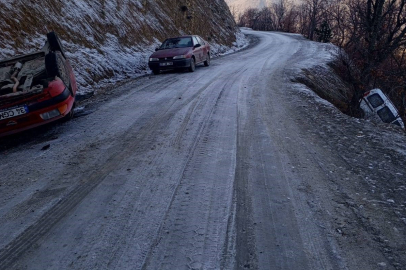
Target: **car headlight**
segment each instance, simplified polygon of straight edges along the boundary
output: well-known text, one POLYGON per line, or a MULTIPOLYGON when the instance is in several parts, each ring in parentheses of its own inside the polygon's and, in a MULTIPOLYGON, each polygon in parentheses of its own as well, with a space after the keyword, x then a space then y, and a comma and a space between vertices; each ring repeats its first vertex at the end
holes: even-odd
POLYGON ((155 61, 159 61, 159 58, 150 58, 149 60, 150 62, 155 61))
POLYGON ((174 56, 173 59, 185 59, 186 57, 186 55, 177 55, 179 56, 174 56))

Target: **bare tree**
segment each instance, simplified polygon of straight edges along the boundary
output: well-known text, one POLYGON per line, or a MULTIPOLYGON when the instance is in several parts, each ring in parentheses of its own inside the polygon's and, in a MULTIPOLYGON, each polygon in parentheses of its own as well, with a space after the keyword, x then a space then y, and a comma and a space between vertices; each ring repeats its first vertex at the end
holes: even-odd
POLYGON ((286 8, 287 9, 286 5, 287 5, 286 0, 280 0, 277 2, 272 4, 272 7, 274 16, 275 26, 276 30, 281 31, 282 31, 284 27, 283 23, 287 12, 286 8))
POLYGON ((310 40, 314 40, 314 37, 315 31, 318 25, 323 21, 323 17, 325 9, 325 5, 327 4, 327 0, 304 0, 304 5, 303 3, 302 8, 304 12, 305 20, 307 20, 307 36, 310 40))
POLYGON ((343 47, 348 40, 349 33, 350 29, 349 17, 350 10, 348 5, 342 0, 330 0, 326 8, 326 13, 328 17, 328 21, 330 24, 332 31, 332 35, 333 37, 332 42, 339 46, 339 47, 343 47))
POLYGON ((360 74, 360 83, 362 87, 356 89, 351 103, 355 108, 364 91, 371 87, 377 87, 379 80, 382 84, 385 80, 380 80, 379 77, 386 73, 391 57, 400 58, 400 53, 399 49, 406 45, 406 9, 405 4, 406 0, 348 0, 348 4, 350 12, 349 16, 350 24, 348 39, 344 44, 345 49, 356 62, 361 71, 360 74))
POLYGON ((247 9, 240 17, 238 21, 238 25, 240 26, 244 26, 249 27, 255 30, 269 31, 274 30, 275 30, 271 12, 269 8, 265 7, 262 10, 250 8, 252 9, 247 9))
POLYGON ((249 27, 254 29, 255 30, 261 30, 255 27, 258 25, 259 14, 259 10, 255 8, 251 8, 249 9, 248 9, 240 15, 238 23, 239 26, 249 27))
POLYGON ((261 30, 266 31, 271 31, 275 30, 275 23, 273 19, 271 10, 267 7, 265 7, 259 11, 259 22, 257 27, 261 30))

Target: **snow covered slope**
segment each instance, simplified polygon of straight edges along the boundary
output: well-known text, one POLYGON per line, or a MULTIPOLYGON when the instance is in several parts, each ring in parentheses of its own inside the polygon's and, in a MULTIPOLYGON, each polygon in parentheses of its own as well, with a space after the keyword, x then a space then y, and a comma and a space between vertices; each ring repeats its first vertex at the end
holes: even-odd
POLYGON ((142 72, 148 72, 146 65, 148 56, 159 43, 169 36, 197 33, 210 42, 218 53, 222 50, 226 50, 233 46, 239 31, 236 27, 227 5, 223 0, 180 0, 172 1, 150 0, 63 0, 22 1, 12 0, 0 0, 0 59, 37 50, 43 46, 46 33, 53 30, 57 32, 62 40, 67 54, 72 60, 80 88, 82 92, 113 80, 132 77, 142 72))

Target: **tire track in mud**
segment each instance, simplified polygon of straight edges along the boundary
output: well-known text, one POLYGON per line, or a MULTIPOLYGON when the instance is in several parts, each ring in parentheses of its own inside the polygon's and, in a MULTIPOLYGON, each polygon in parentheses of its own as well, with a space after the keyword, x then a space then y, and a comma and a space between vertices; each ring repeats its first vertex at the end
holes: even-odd
MULTIPOLYGON (((215 119, 222 101, 226 91, 230 92, 234 77, 227 79, 216 94, 207 96, 205 102, 200 101, 194 110, 203 111, 205 106, 209 107, 198 133, 195 137, 195 144, 191 149, 190 157, 186 164, 166 213, 157 235, 156 247, 150 251, 144 262, 142 269, 179 269, 183 267, 191 269, 202 267, 206 269, 219 268, 220 264, 225 265, 220 255, 225 251, 224 247, 228 244, 227 236, 223 235, 218 239, 224 230, 219 230, 218 226, 228 226, 228 222, 232 221, 232 217, 224 223, 224 213, 227 217, 231 211, 232 191, 227 195, 218 195, 231 189, 232 183, 215 181, 225 179, 217 178, 216 173, 225 173, 220 170, 213 169, 216 165, 206 161, 208 155, 212 156, 212 161, 223 154, 215 151, 219 148, 212 145, 220 142, 214 142, 213 128, 217 127, 219 119, 215 119), (212 209, 217 206, 219 198, 227 201, 225 209, 212 209), (206 167, 205 178, 199 177, 203 163, 206 167), (215 240, 210 243, 210 239, 215 240)), ((241 74, 246 70, 240 70, 237 75, 241 74)), ((226 128, 222 127, 223 131, 219 133, 224 133, 226 128)))
MULTIPOLYGON (((258 109, 259 120, 267 132, 275 142, 278 162, 279 164, 278 168, 282 173, 281 177, 284 181, 272 181, 272 188, 264 180, 264 185, 268 190, 280 189, 285 196, 290 199, 286 202, 275 200, 276 194, 272 191, 267 194, 269 205, 273 205, 283 202, 284 208, 281 212, 291 216, 291 221, 287 227, 290 227, 291 232, 284 228, 275 229, 273 230, 284 234, 287 232, 292 235, 297 234, 294 241, 301 244, 304 253, 298 252, 294 255, 303 261, 300 264, 303 269, 347 269, 341 265, 340 258, 335 253, 337 246, 331 241, 331 237, 320 237, 326 225, 318 222, 317 225, 312 222, 308 222, 309 216, 315 214, 310 212, 308 202, 310 197, 312 202, 319 201, 314 194, 297 192, 304 186, 308 185, 306 180, 309 176, 303 171, 298 174, 296 168, 310 168, 313 166, 309 160, 313 160, 314 156, 309 150, 301 138, 287 124, 283 123, 276 130, 275 120, 279 118, 276 116, 271 122, 269 119, 269 114, 280 115, 284 115, 283 110, 278 104, 282 104, 286 102, 281 100, 282 95, 276 90, 271 99, 264 98, 260 99, 258 109), (291 152, 292 146, 303 156, 298 158, 294 152, 291 152), (307 151, 307 153, 300 150, 304 147, 307 151), (312 254, 311 258, 306 254, 312 254), (290 141, 292 136, 294 141, 290 141)), ((285 259, 278 261, 278 269, 295 269, 295 265, 291 264, 293 260, 289 259, 288 252, 293 246, 289 239, 281 242, 278 236, 278 245, 284 255, 285 259)), ((286 223, 285 216, 281 217, 279 213, 274 213, 275 217, 273 217, 278 223, 282 222, 286 223)), ((321 169, 319 178, 328 177, 325 171, 321 169)), ((313 178, 317 173, 313 172, 313 178)))
MULTIPOLYGON (((141 147, 147 148, 151 145, 143 142, 153 137, 154 131, 158 129, 162 124, 167 125, 170 119, 180 110, 179 106, 184 107, 191 103, 200 95, 204 92, 211 83, 208 83, 186 99, 181 104, 176 98, 168 104, 164 99, 158 107, 162 109, 144 126, 134 136, 133 129, 137 131, 137 122, 130 127, 128 132, 117 140, 123 142, 119 148, 107 158, 104 164, 96 169, 92 174, 87 177, 80 180, 80 184, 62 198, 36 221, 2 249, 0 251, 0 269, 8 269, 28 250, 35 245, 37 241, 47 234, 47 232, 88 195, 93 190, 102 182, 109 173, 113 171, 120 162, 133 154, 134 150, 141 147)), ((138 91, 146 90, 154 84, 149 84, 138 91)), ((160 80, 165 82, 165 79, 160 80)))
MULTIPOLYGON (((237 153, 233 194, 234 199, 233 203, 235 211, 233 220, 235 231, 234 250, 235 248, 235 264, 233 269, 258 269, 258 260, 255 246, 254 223, 251 192, 249 186, 249 178, 248 173, 250 166, 248 161, 250 158, 250 151, 249 142, 254 136, 254 128, 248 126, 249 121, 247 121, 252 101, 252 90, 250 80, 253 78, 247 77, 240 85, 238 94, 237 113, 237 137, 236 139, 237 153)), ((260 69, 263 70, 267 60, 260 69)))
MULTIPOLYGON (((261 156, 264 149, 260 147, 256 149, 256 154, 252 152, 259 133, 263 132, 263 127, 260 127, 260 122, 255 111, 259 110, 258 106, 261 98, 257 88, 261 88, 264 91, 269 91, 270 86, 264 83, 258 86, 255 82, 261 80, 256 78, 266 78, 271 73, 270 69, 276 70, 281 68, 271 65, 271 62, 279 64, 281 53, 273 51, 263 57, 264 60, 259 70, 259 74, 254 73, 242 83, 245 87, 240 87, 239 95, 238 112, 237 145, 237 162, 235 176, 234 194, 236 202, 236 215, 235 219, 236 233, 236 264, 234 269, 260 269, 265 266, 259 263, 258 253, 256 239, 256 229, 262 220, 256 220, 254 216, 253 201, 255 197, 260 196, 253 189, 252 176, 253 164, 253 160, 257 160, 257 156, 261 156)), ((264 167, 271 164, 262 158, 260 162, 264 167)), ((296 52, 300 48, 296 48, 295 52, 290 52, 281 57, 291 57, 290 55, 296 52)), ((272 85, 282 78, 275 75, 275 80, 272 85)), ((285 64, 284 60, 281 64, 285 64)))
POLYGON ((235 222, 237 238, 236 239, 236 269, 258 269, 258 260, 255 247, 254 220, 252 210, 252 203, 251 194, 249 191, 249 179, 248 175, 249 165, 246 161, 247 157, 249 157, 249 150, 246 144, 253 135, 253 129, 243 129, 243 124, 240 119, 238 122, 238 133, 237 146, 238 152, 236 165, 234 194, 236 202, 236 215, 235 222))
MULTIPOLYGON (((120 161, 133 154, 132 151, 138 144, 138 142, 143 140, 149 136, 152 132, 154 130, 156 121, 152 121, 152 123, 145 128, 141 137, 135 138, 126 138, 126 141, 130 142, 127 147, 113 154, 99 170, 88 178, 80 180, 81 184, 79 185, 63 198, 42 216, 39 220, 29 227, 13 241, 0 251, 0 269, 8 269, 8 267, 26 251, 30 248, 42 237, 60 220, 86 197, 95 187, 99 185, 110 172, 114 170, 114 169, 120 161), (131 141, 136 143, 131 143, 131 141)), ((165 115, 165 111, 155 118, 160 120, 160 117, 165 115)))
MULTIPOLYGON (((1 212, 0 219, 0 223, 6 222, 8 220, 17 218, 28 213, 35 209, 41 208, 51 200, 53 196, 45 196, 46 194, 50 194, 58 192, 63 195, 65 188, 69 193, 69 188, 65 183, 61 189, 60 185, 60 181, 52 181, 41 190, 33 194, 33 196, 28 200, 22 201, 14 206, 10 209, 6 208, 8 212, 1 212)), ((57 122, 55 127, 51 127, 52 130, 44 134, 40 134, 40 139, 38 140, 31 138, 26 142, 22 141, 20 147, 29 148, 40 143, 51 142, 55 137, 50 139, 49 133, 54 131, 58 126, 57 122), (47 140, 44 140, 46 136, 47 140)), ((171 84, 178 80, 175 76, 169 78, 159 78, 154 82, 150 82, 139 87, 136 92, 141 92, 151 88, 156 92, 156 83, 167 83, 171 84)), ((27 164, 26 162, 16 162, 13 166, 15 171, 24 171, 25 168, 30 167, 31 164, 27 164)), ((39 159, 35 158, 27 162, 32 163, 39 159)), ((159 104, 159 108, 165 105, 165 103, 159 104)), ((112 142, 105 141, 104 146, 112 142)), ((63 174, 60 174, 61 178, 65 178, 63 174)), ((18 143, 24 138, 19 138, 18 143)), ((98 144, 93 142, 92 145, 96 145, 98 144)), ((84 147, 82 149, 76 150, 81 152, 84 147)), ((134 132, 133 125, 131 128, 134 132)), ((8 178, 6 174, 4 178, 8 178)), ((21 184, 21 188, 25 186, 21 184)), ((150 93, 153 91, 147 91, 150 93)), ((15 190, 14 193, 18 193, 15 190)))
MULTIPOLYGON (((208 103, 211 98, 208 93, 204 94, 207 90, 209 86, 217 82, 217 78, 221 76, 218 76, 210 82, 199 88, 196 93, 194 93, 192 97, 187 98, 187 103, 182 106, 183 109, 189 107, 180 127, 178 127, 179 132, 177 132, 174 139, 169 139, 169 144, 172 146, 177 146, 172 143, 182 139, 182 133, 190 120, 193 113, 198 113, 203 111, 205 104, 208 103)), ((145 221, 141 220, 141 218, 137 218, 137 220, 128 225, 122 232, 131 232, 122 235, 121 238, 123 239, 128 236, 133 237, 140 234, 139 231, 139 226, 146 226, 145 221)), ((188 146, 188 153, 185 155, 187 159, 186 164, 195 150, 196 142, 201 135, 201 131, 205 125, 206 121, 207 120, 199 121, 199 126, 197 131, 193 135, 192 146, 188 146)), ((112 258, 108 261, 108 265, 111 267, 115 265, 120 268, 121 258, 124 255, 119 255, 120 259, 113 255, 113 253, 118 254, 121 247, 113 247, 113 250, 109 251, 108 257, 112 258)), ((148 239, 156 239, 151 241, 152 248, 157 245, 156 233, 159 231, 162 225, 162 220, 157 220, 157 222, 147 224, 148 227, 157 228, 155 233, 149 233, 148 239)), ((137 205, 133 207, 138 211, 147 212, 149 207, 156 207, 156 203, 145 198, 141 207, 137 205)), ((143 184, 143 189, 145 190, 154 189, 155 184, 148 181, 143 184)), ((169 192, 172 192, 171 198, 173 197, 173 193, 178 187, 179 183, 176 181, 170 185, 169 192)), ((159 158, 156 155, 149 165, 151 167, 159 167, 155 160, 159 158)), ((146 243, 142 239, 136 238, 135 242, 140 243, 146 243)), ((150 249, 144 251, 142 257, 146 257, 150 249)), ((133 263, 134 267, 138 268, 139 260, 133 263)), ((175 112, 182 109, 174 109, 173 111, 175 112)), ((183 172, 184 168, 180 171, 183 172)), ((149 230, 153 231, 154 229, 149 230)))
MULTIPOLYGON (((293 172, 290 166, 289 154, 292 149, 283 145, 289 144, 289 136, 294 136, 285 125, 290 114, 284 112, 286 99, 281 99, 282 95, 286 96, 284 70, 294 56, 304 49, 301 42, 289 47, 289 53, 275 52, 275 55, 270 54, 261 67, 259 77, 268 77, 250 88, 245 100, 240 103, 242 111, 239 115, 238 139, 239 141, 236 177, 237 214, 236 222, 237 230, 237 269, 261 269, 268 266, 274 269, 341 269, 345 268, 335 268, 338 259, 324 250, 326 243, 316 246, 324 241, 320 238, 320 229, 314 224, 300 222, 308 216, 308 206, 303 204, 306 200, 305 196, 299 197, 296 190, 297 185, 300 184, 300 177, 293 172), (312 255, 308 255, 309 250, 312 255), (248 114, 244 113, 247 109, 248 114)), ((250 79, 255 81, 255 76, 250 79)))
POLYGON ((181 143, 182 138, 185 132, 187 127, 190 123, 191 118, 192 114, 202 108, 203 108, 203 105, 198 106, 198 104, 203 104, 202 100, 201 99, 197 99, 198 96, 211 85, 217 82, 222 75, 223 74, 219 74, 211 81, 206 84, 203 86, 198 90, 198 94, 196 95, 192 98, 193 102, 190 106, 186 114, 183 118, 181 126, 178 131, 173 143, 175 147, 179 148, 181 143))
MULTIPOLYGON (((345 263, 340 256, 337 243, 327 231, 328 224, 326 223, 327 217, 320 218, 324 208, 328 208, 327 203, 321 199, 320 194, 316 194, 311 190, 312 180, 319 179, 329 178, 330 176, 326 169, 318 163, 313 161, 318 157, 314 152, 310 150, 308 143, 297 129, 296 124, 297 119, 295 117, 300 109, 291 106, 292 96, 288 98, 291 89, 286 89, 282 92, 277 88, 272 90, 274 94, 270 96, 262 98, 259 107, 259 114, 269 134, 273 134, 280 153, 281 164, 286 176, 286 186, 294 213, 298 223, 298 232, 303 242, 302 244, 307 256, 308 269, 347 269, 345 263), (270 114, 274 115, 273 122, 279 118, 281 119, 286 115, 290 115, 290 121, 294 123, 293 125, 286 121, 280 122, 280 128, 275 129, 275 125, 271 125, 268 118, 270 114), (281 100, 286 105, 282 108, 277 105, 282 104, 281 100), (307 253, 313 254, 309 257, 307 253)), ((298 63, 297 57, 301 55, 313 55, 316 59, 318 55, 314 47, 314 42, 305 47, 301 46, 286 63, 286 65, 277 73, 272 76, 282 78, 282 83, 290 80, 285 72, 290 62, 298 63)), ((321 182, 317 184, 320 192, 332 188, 321 182)), ((308 116, 306 119, 313 121, 312 117, 308 116)))

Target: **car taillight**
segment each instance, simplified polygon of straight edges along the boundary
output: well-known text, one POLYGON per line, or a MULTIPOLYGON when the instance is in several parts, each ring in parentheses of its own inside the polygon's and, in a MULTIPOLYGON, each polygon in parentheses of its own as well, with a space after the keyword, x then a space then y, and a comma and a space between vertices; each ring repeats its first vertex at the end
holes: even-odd
POLYGON ((66 104, 60 107, 58 107, 58 109, 60 113, 60 114, 64 114, 67 110, 68 106, 66 104))
POLYGON ((51 97, 55 97, 63 93, 66 88, 63 82, 57 76, 56 79, 50 82, 49 83, 48 87, 46 90, 50 95, 51 97))
POLYGON ((58 109, 54 109, 54 110, 40 114, 40 115, 43 120, 47 120, 61 115, 60 111, 58 109))

